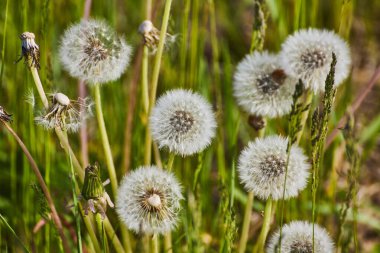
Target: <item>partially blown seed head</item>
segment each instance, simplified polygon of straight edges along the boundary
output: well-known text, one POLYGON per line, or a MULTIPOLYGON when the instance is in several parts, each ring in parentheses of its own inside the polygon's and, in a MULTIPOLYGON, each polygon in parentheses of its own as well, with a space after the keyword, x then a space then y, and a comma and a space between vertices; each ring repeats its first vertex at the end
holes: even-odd
POLYGON ((60 52, 60 58, 66 70, 73 76, 86 81, 92 84, 99 84, 109 82, 118 79, 124 72, 130 61, 131 47, 127 45, 123 38, 119 37, 111 27, 104 22, 96 20, 87 20, 74 25, 65 31, 61 41, 60 52))
MULTIPOLYGON (((281 247, 281 252, 286 253, 330 253, 334 252, 334 248, 333 243, 329 235, 325 229, 314 223, 314 252, 313 249, 313 224, 303 221, 295 221, 288 224, 284 225, 282 230, 281 247)), ((275 253, 279 252, 280 248, 279 242, 280 234, 279 230, 273 234, 269 241, 266 253, 275 253)))
MULTIPOLYGON (((253 193, 263 199, 271 198, 275 200, 282 199, 283 195, 283 186, 285 177, 287 156, 286 152, 288 140, 284 138, 276 135, 263 138, 259 138, 254 141, 249 143, 247 147, 243 150, 239 158, 238 170, 240 179, 246 190, 253 193)), ((289 162, 286 182, 285 199, 297 196, 299 192, 306 187, 307 179, 310 166, 302 150, 298 146, 293 145, 290 152, 289 162)))
POLYGON ((163 234, 172 230, 177 225, 178 214, 180 210, 180 200, 182 199, 181 188, 177 180, 173 174, 153 166, 140 167, 123 178, 120 185, 116 205, 116 209, 120 218, 126 225, 130 229, 137 233, 156 234, 163 234))
POLYGON ((286 75, 280 63, 280 59, 278 56, 265 52, 255 52, 252 54, 248 55, 240 62, 234 75, 234 94, 238 103, 244 110, 250 114, 260 116, 270 117, 270 118, 282 116, 290 112, 292 104, 292 95, 294 91, 296 81, 286 75))
POLYGON ((70 100, 65 94, 61 93, 55 93, 50 96, 51 98, 51 104, 48 110, 44 110, 41 115, 36 117, 35 120, 37 124, 49 129, 59 128, 63 130, 67 130, 69 132, 74 132, 78 131, 81 125, 82 121, 92 115, 91 106, 92 108, 92 103, 89 98, 74 100, 70 100))
POLYGON ((189 155, 203 151, 210 143, 215 134, 216 123, 214 114, 210 104, 200 95, 187 90, 177 89, 168 92, 159 98, 156 105, 153 109, 150 118, 150 127, 153 139, 157 142, 160 148, 165 147, 169 148, 170 152, 174 152, 183 156, 189 155))
POLYGON ((336 34, 331 31, 315 29, 310 28, 310 29, 301 30, 290 36, 287 39, 282 46, 281 56, 286 74, 302 80, 306 88, 309 88, 316 93, 323 92, 324 90, 326 77, 329 72, 332 59, 332 53, 335 53, 337 59, 337 63, 335 69, 335 88, 345 80, 350 73, 351 60, 350 51, 346 42, 336 34))

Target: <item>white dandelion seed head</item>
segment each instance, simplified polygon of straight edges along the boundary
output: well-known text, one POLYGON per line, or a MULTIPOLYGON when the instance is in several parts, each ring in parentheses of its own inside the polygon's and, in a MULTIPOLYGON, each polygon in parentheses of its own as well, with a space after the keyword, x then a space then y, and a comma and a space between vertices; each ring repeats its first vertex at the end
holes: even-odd
POLYGON ((144 21, 140 24, 140 25, 138 29, 139 33, 143 35, 146 34, 150 33, 151 32, 155 29, 156 29, 153 24, 150 20, 146 20, 144 21))
POLYGON ((310 28, 308 29, 301 30, 290 36, 286 40, 282 45, 281 56, 285 72, 289 75, 302 80, 306 88, 309 88, 316 93, 323 92, 325 87, 325 80, 330 70, 332 59, 332 53, 336 54, 337 62, 335 69, 335 82, 334 87, 338 87, 349 75, 351 63, 351 59, 349 47, 345 41, 335 33, 331 31, 310 28))
MULTIPOLYGON (((334 245, 329 235, 325 229, 314 223, 314 252, 313 249, 313 226, 311 223, 303 221, 294 221, 290 223, 285 225, 284 225, 282 230, 281 247, 281 252, 286 253, 291 253, 295 252, 304 253, 330 253, 334 252, 334 245)), ((278 229, 271 237, 268 243, 267 249, 266 253, 274 253, 279 252, 279 244, 280 232, 278 229)))
POLYGON ((41 125, 48 130, 58 128, 65 130, 69 132, 77 132, 80 128, 83 121, 92 115, 92 109, 93 102, 88 98, 78 98, 78 100, 70 100, 65 94, 61 93, 54 93, 49 95, 51 100, 51 104, 49 108, 41 112, 39 116, 35 117, 35 121, 37 125, 41 125))
POLYGON ((150 118, 150 128, 153 139, 157 142, 160 148, 166 147, 171 152, 185 156, 200 152, 210 145, 212 139, 215 135, 216 121, 211 105, 200 95, 187 90, 178 89, 169 91, 164 95, 160 97, 152 111, 150 118))
MULTIPOLYGON (((241 182, 247 191, 252 192, 260 198, 265 199, 271 198, 275 200, 283 199, 283 188, 286 170, 287 152, 286 153, 288 139, 277 135, 262 138, 258 138, 254 141, 249 143, 247 147, 240 154, 238 166, 239 177, 241 182)), ((295 145, 293 145, 290 152, 289 162, 286 182, 285 199, 297 196, 299 192, 306 187, 310 165, 307 161, 307 157, 303 153, 302 149, 295 145)))
POLYGON ((273 118, 282 116, 290 112, 293 101, 292 97, 295 88, 296 80, 287 76, 282 69, 280 58, 276 55, 272 54, 266 52, 255 52, 252 54, 248 55, 238 64, 237 69, 234 75, 234 94, 239 104, 248 114, 273 118))
POLYGON ((66 30, 61 40, 60 51, 60 58, 64 67, 72 76, 83 80, 91 84, 100 84, 112 81, 118 79, 124 72, 129 63, 132 49, 123 39, 117 35, 115 31, 104 22, 97 20, 85 20, 72 26, 66 30))
POLYGON ((120 218, 126 225, 130 229, 137 233, 154 234, 163 234, 172 230, 176 227, 180 208, 180 202, 183 198, 181 192, 181 187, 174 175, 155 166, 145 166, 137 169, 124 177, 119 186, 116 204, 116 210, 120 218))

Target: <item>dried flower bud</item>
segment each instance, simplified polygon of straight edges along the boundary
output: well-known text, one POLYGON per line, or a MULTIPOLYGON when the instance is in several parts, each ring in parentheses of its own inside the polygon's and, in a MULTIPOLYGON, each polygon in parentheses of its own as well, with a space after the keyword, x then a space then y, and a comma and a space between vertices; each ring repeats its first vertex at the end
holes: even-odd
POLYGON ((4 107, 0 106, 0 120, 6 122, 11 122, 12 120, 11 116, 13 115, 7 113, 3 108, 4 107))
POLYGON ((156 28, 154 26, 150 20, 144 20, 140 25, 138 30, 140 34, 142 34, 144 40, 144 44, 148 47, 151 48, 155 48, 158 46, 160 37, 160 31, 156 28))
POLYGON ((84 209, 87 216, 89 210, 94 213, 100 213, 103 219, 105 218, 105 214, 107 206, 107 203, 111 208, 115 207, 109 196, 105 190, 104 186, 108 184, 109 181, 107 180, 102 184, 100 176, 100 171, 99 167, 97 163, 94 165, 90 165, 86 167, 85 171, 85 175, 84 182, 81 193, 81 197, 86 201, 84 209))
POLYGON ((19 62, 24 56, 25 62, 31 68, 33 67, 39 69, 40 67, 40 61, 39 63, 40 55, 39 47, 35 42, 35 36, 33 33, 29 32, 25 32, 20 35, 20 39, 22 40, 22 53, 20 57, 16 62, 19 62))
POLYGON ((70 100, 65 94, 61 93, 55 93, 51 95, 52 105, 45 111, 39 116, 35 118, 36 123, 43 126, 47 129, 53 129, 57 127, 63 130, 66 130, 70 132, 76 132, 80 128, 82 121, 92 114, 91 109, 92 104, 88 98, 75 100, 70 100))

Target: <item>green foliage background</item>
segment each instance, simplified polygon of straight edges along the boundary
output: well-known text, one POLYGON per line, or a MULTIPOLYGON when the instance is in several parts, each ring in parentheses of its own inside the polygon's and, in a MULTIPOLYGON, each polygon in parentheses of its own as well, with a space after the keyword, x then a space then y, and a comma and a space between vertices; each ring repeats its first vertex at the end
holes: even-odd
MULTIPOLYGON (((232 76, 238 62, 249 52, 254 21, 253 0, 174 0, 171 12, 169 32, 177 36, 177 41, 164 52, 158 87, 158 94, 175 87, 190 88, 200 92, 213 103, 219 122, 218 136, 202 157, 176 158, 174 170, 183 184, 186 197, 178 230, 173 235, 176 252, 227 252, 235 248, 243 217, 246 194, 234 173, 236 158, 240 150, 256 135, 247 122, 247 116, 239 110, 232 95, 232 76), (194 189, 195 175, 200 175, 194 189)), ((74 235, 75 225, 72 210, 68 207, 72 202, 69 163, 53 132, 48 132, 34 124, 34 116, 42 107, 29 70, 22 62, 14 64, 21 52, 20 34, 25 31, 34 32, 41 51, 41 80, 47 92, 62 92, 73 98, 78 97, 78 81, 70 77, 62 68, 58 56, 59 38, 68 26, 80 20, 83 14, 84 1, 74 0, 1 0, 0 5, 0 46, 1 52, 0 105, 13 115, 12 126, 24 141, 40 168, 50 189, 69 236, 74 235), (25 101, 31 91, 36 95, 34 108, 25 101)), ((265 5, 268 18, 264 49, 277 52, 286 37, 298 28, 315 27, 333 30, 343 36, 350 43, 353 59, 352 76, 338 90, 330 126, 331 130, 367 83, 379 61, 380 17, 380 1, 372 0, 284 0, 266 0, 265 5)), ((112 0, 94 1, 91 8, 91 17, 107 20, 134 47, 132 64, 121 79, 102 87, 103 107, 119 181, 125 172, 143 164, 145 123, 141 98, 141 56, 142 40, 137 31, 139 25, 145 18, 145 1, 112 0), (130 156, 125 155, 127 111, 133 112, 131 133, 130 156)), ((14 140, 4 129, 0 127, 0 212, 27 247, 38 252, 49 252, 60 247, 53 224, 48 224, 36 233, 31 230, 44 214, 43 201, 32 186, 37 183, 26 159, 14 140)), ((356 115, 356 140, 362 151, 359 179, 359 199, 358 234, 361 252, 380 252, 379 236, 380 232, 379 140, 380 118, 379 87, 375 86, 356 115)), ((335 141, 326 152, 323 163, 318 196, 318 222, 326 227, 335 240, 339 225, 339 209, 346 201, 348 164, 345 160, 343 135, 339 134, 335 141)), ((311 205, 311 189, 309 186, 298 199, 287 202, 285 220, 310 219, 311 205)), ((90 163, 98 161, 103 168, 102 177, 107 179, 105 161, 95 118, 88 121, 90 163)), ((21 250, 14 236, 0 223, 0 252, 21 250)), ((249 242, 250 249, 258 232, 263 204, 255 199, 249 242)), ((287 117, 268 121, 267 134, 275 133, 287 135, 287 117)), ((153 23, 160 27, 164 4, 164 0, 155 0, 153 4, 153 23)), ((350 230, 354 217, 349 213, 345 229, 347 249, 354 249, 350 230)), ((75 152, 80 157, 79 134, 71 134, 69 138, 75 152)), ((309 133, 302 139, 302 145, 310 155, 309 133)), ((114 210, 108 210, 109 215, 118 233, 118 223, 114 210)), ((88 242, 86 231, 82 229, 84 242, 88 242)), ((320 98, 314 98, 314 108, 320 103, 320 98)), ((167 153, 162 151, 162 160, 166 163, 167 153)), ((138 243, 141 239, 135 235, 133 240, 138 243)), ((272 229, 278 227, 277 223, 272 225, 272 229)), ((154 64, 151 56, 150 67, 154 64)))

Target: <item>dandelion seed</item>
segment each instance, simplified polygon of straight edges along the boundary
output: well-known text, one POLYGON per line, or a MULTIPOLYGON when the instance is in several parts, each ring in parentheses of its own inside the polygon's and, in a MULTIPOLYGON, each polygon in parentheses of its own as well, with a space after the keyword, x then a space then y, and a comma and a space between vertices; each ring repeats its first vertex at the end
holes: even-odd
POLYGON ((33 33, 29 32, 25 32, 20 35, 20 39, 22 40, 22 52, 20 58, 15 62, 19 62, 23 57, 25 59, 25 63, 31 68, 33 67, 39 69, 40 67, 40 61, 39 63, 40 58, 40 54, 39 47, 35 42, 35 36, 33 33))
POLYGON ((113 209, 114 205, 109 196, 105 190, 104 186, 108 184, 110 180, 107 180, 103 183, 101 182, 99 165, 96 162, 94 166, 90 165, 86 167, 85 172, 84 184, 82 189, 80 198, 82 198, 87 201, 84 206, 85 215, 88 215, 88 210, 94 213, 100 213, 103 220, 106 216, 105 212, 106 214, 107 205, 113 209))
POLYGON ((72 76, 88 82, 91 84, 99 84, 104 83, 118 79, 122 75, 129 63, 131 52, 131 47, 120 37, 104 22, 95 20, 87 20, 74 25, 65 31, 61 41, 60 52, 60 58, 65 68, 72 76))
POLYGON ((287 39, 282 46, 281 56, 285 72, 289 75, 302 80, 306 88, 309 88, 316 93, 323 92, 324 90, 326 78, 329 72, 332 59, 332 53, 335 53, 337 60, 335 71, 335 87, 337 87, 346 79, 350 72, 351 60, 350 51, 346 42, 332 31, 315 29, 309 28, 310 29, 301 30, 290 36, 287 39))
MULTIPOLYGON (((283 195, 283 187, 286 169, 287 153, 286 151, 288 139, 275 135, 263 138, 259 138, 254 141, 249 143, 247 147, 243 150, 239 158, 238 170, 240 179, 246 190, 253 193, 262 199, 266 199, 270 198, 274 200, 282 199, 283 195)), ((293 145, 290 152, 289 163, 288 167, 286 184, 285 199, 297 196, 300 191, 306 187, 307 179, 309 172, 310 165, 307 161, 307 157, 303 153, 302 149, 295 145, 293 145)))
POLYGON ((33 109, 35 106, 35 98, 34 94, 33 89, 28 89, 25 96, 25 98, 26 96, 25 101, 32 106, 33 109))
POLYGON ((273 118, 282 116, 290 112, 292 104, 292 95, 294 91, 296 81, 285 74, 280 63, 280 57, 266 52, 255 52, 252 54, 248 55, 238 64, 237 69, 234 75, 234 94, 239 105, 249 114, 273 118))
POLYGON ((11 122, 12 120, 12 115, 7 113, 1 105, 0 107, 0 120, 6 122, 11 122))
POLYGON ((198 94, 190 91, 180 89, 176 89, 168 92, 159 98, 156 105, 153 109, 150 118, 150 127, 153 139, 157 142, 160 148, 166 147, 172 152, 183 156, 190 155, 203 151, 211 143, 211 139, 215 136, 215 132, 216 124, 215 117, 210 104, 204 98, 198 94))
POLYGON ((172 230, 176 226, 180 209, 180 200, 183 199, 181 192, 181 188, 177 180, 173 174, 153 166, 148 166, 139 168, 124 177, 119 186, 116 205, 116 209, 121 220, 126 224, 128 228, 138 233, 155 234, 163 234, 172 230))
POLYGON ((91 108, 92 104, 88 98, 75 100, 70 100, 65 94, 61 93, 55 93, 51 95, 51 105, 42 115, 35 118, 36 123, 48 129, 60 128, 69 132, 76 132, 80 128, 82 121, 92 114, 91 108))
MULTIPOLYGON (((284 225, 282 230, 281 245, 281 252, 286 253, 330 253, 334 252, 334 246, 332 241, 329 235, 325 229, 314 223, 314 252, 313 249, 313 224, 303 221, 295 221, 288 224, 284 225)), ((275 253, 279 252, 279 244, 280 232, 279 230, 273 234, 269 241, 266 253, 275 253)))

